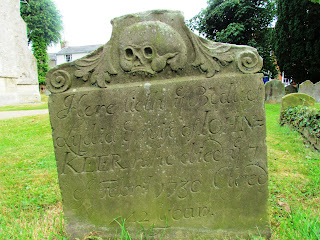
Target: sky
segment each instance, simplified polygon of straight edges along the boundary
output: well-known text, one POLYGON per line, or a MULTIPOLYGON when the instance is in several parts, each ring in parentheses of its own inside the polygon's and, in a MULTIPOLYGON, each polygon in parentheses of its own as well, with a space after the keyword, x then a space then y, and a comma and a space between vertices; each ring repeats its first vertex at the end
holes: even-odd
MULTIPOLYGON (((61 14, 64 28, 62 36, 62 40, 66 40, 69 46, 78 46, 100 44, 106 43, 111 38, 112 27, 110 22, 113 18, 128 14, 133 13, 156 9, 178 10, 183 12, 186 19, 190 19, 207 6, 207 0, 194 0, 196 1, 181 0, 113 0, 53 0, 61 14)), ((61 49, 59 43, 57 46, 48 48, 48 52, 52 53, 57 52, 61 49)))

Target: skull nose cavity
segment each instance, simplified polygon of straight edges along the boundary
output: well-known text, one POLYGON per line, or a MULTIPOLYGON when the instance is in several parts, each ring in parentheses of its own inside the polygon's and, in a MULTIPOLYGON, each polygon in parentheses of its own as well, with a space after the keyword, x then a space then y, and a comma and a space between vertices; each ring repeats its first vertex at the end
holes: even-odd
POLYGON ((136 56, 135 60, 133 62, 133 66, 136 67, 143 65, 142 64, 142 63, 138 56, 136 56))

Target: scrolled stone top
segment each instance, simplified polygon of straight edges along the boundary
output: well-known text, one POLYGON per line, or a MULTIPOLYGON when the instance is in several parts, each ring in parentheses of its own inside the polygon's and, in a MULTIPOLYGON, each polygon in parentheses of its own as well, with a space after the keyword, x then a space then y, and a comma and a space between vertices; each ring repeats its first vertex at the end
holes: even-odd
POLYGON ((204 39, 191 32, 184 23, 184 17, 180 11, 154 10, 134 14, 130 14, 112 19, 113 31, 110 41, 92 53, 76 61, 58 66, 48 72, 46 81, 48 90, 55 94, 83 87, 97 87, 104 88, 111 84, 122 84, 132 82, 139 82, 166 79, 172 79, 181 77, 210 78, 220 74, 251 74, 260 71, 263 64, 262 59, 255 48, 215 42, 204 39))
POLYGON ((115 22, 123 21, 124 19, 133 18, 147 18, 148 16, 152 16, 157 14, 160 15, 164 15, 168 16, 169 15, 173 15, 176 17, 183 18, 184 20, 183 13, 183 12, 178 10, 174 11, 175 10, 158 9, 156 10, 152 10, 141 12, 128 14, 118 17, 116 17, 111 20, 111 22, 112 26, 115 22))

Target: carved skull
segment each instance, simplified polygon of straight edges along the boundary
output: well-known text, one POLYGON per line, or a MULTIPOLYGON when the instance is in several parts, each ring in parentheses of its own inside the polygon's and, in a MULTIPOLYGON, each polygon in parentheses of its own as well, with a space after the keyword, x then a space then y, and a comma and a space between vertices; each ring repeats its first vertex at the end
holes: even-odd
POLYGON ((167 24, 157 21, 148 21, 131 25, 123 30, 120 36, 120 45, 119 49, 120 53, 120 65, 124 71, 134 73, 143 73, 154 74, 161 71, 169 64, 172 70, 176 71, 183 68, 185 66, 187 58, 187 52, 185 44, 179 33, 167 24))

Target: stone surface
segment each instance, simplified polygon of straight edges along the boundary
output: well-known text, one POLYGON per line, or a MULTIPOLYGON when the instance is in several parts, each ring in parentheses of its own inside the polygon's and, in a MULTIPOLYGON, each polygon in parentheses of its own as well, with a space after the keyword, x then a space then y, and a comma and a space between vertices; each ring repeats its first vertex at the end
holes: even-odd
POLYGON ((313 107, 315 103, 315 99, 313 97, 306 94, 300 93, 294 93, 286 95, 282 99, 282 110, 290 106, 293 107, 301 105, 304 106, 308 106, 313 107))
POLYGON ((20 16, 20 0, 1 0, 0 5, 0 30, 1 28, 0 40, 0 105, 11 105, 25 103, 41 102, 38 84, 37 69, 36 60, 32 54, 28 47, 27 38, 26 25, 20 16))
POLYGON ((113 35, 108 43, 87 57, 51 70, 47 76, 47 87, 52 93, 49 98, 49 110, 53 133, 53 138, 67 231, 74 238, 81 238, 91 232, 97 232, 104 237, 113 237, 120 227, 113 219, 120 217, 126 220, 127 229, 133 236, 141 230, 141 223, 146 230, 154 224, 155 239, 177 239, 214 238, 219 239, 243 237, 248 239, 250 235, 261 235, 268 238, 270 234, 267 210, 268 186, 265 115, 264 106, 264 87, 261 74, 257 74, 262 65, 262 60, 255 49, 250 47, 210 42, 195 35, 185 26, 183 17, 180 12, 162 10, 129 15, 113 19, 113 35))
POLYGON ((285 92, 286 96, 287 94, 296 93, 298 92, 298 90, 295 86, 291 85, 289 85, 285 87, 285 92))
POLYGON ((282 98, 285 94, 285 84, 280 81, 276 79, 269 81, 265 84, 265 101, 268 103, 281 103, 282 99, 282 98))
POLYGON ((313 94, 315 95, 311 95, 314 97, 316 102, 320 102, 320 82, 318 82, 314 84, 314 89, 313 94))
POLYGON ((320 83, 313 84, 310 80, 308 80, 299 85, 299 93, 303 93, 312 96, 314 98, 316 102, 320 102, 320 83))

